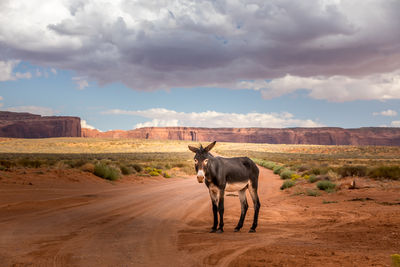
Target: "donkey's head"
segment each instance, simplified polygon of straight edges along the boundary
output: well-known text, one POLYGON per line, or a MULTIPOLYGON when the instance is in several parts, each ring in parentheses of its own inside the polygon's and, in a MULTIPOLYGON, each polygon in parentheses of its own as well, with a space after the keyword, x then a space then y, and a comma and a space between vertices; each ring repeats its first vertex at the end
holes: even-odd
POLYGON ((209 152, 215 145, 216 141, 213 142, 206 147, 204 149, 201 144, 200 147, 201 148, 197 148, 192 146, 188 146, 191 151, 195 153, 194 159, 195 163, 195 167, 197 174, 197 178, 199 183, 203 183, 205 176, 205 175, 207 168, 208 161, 211 155, 209 152))

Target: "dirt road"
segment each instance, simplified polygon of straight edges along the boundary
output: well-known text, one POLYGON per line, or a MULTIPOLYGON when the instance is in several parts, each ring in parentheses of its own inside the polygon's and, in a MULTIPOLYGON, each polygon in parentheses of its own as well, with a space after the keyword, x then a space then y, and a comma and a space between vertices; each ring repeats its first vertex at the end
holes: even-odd
MULTIPOLYGON (((244 227, 240 233, 232 232, 240 216, 240 204, 237 196, 231 195, 226 196, 225 218, 225 234, 208 234, 212 222, 210 202, 208 192, 204 184, 198 184, 195 178, 183 178, 165 179, 141 183, 121 182, 112 184, 91 178, 84 182, 80 180, 57 182, 57 176, 47 180, 26 175, 15 183, 4 183, 0 183, 0 266, 220 266, 390 266, 390 254, 400 253, 400 206, 379 204, 396 200, 389 197, 388 191, 361 190, 318 197, 294 196, 278 190, 282 181, 268 170, 261 169, 259 190, 261 205, 258 233, 247 233, 251 223, 253 212, 251 201, 244 227), (348 201, 366 196, 370 196, 371 201, 348 201), (323 200, 333 204, 321 204, 323 200)), ((60 174, 64 177, 72 174, 60 174)))

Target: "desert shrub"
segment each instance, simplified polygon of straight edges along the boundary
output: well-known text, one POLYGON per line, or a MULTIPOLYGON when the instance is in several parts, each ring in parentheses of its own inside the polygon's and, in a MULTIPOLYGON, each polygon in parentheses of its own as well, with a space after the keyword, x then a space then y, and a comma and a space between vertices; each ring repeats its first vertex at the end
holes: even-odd
POLYGON ((283 166, 275 166, 273 169, 273 173, 276 174, 280 174, 281 170, 282 172, 283 166))
POLYGON ((164 178, 171 178, 171 174, 170 176, 167 172, 164 172, 163 175, 164 178))
POLYGON ((287 169, 285 169, 281 171, 280 174, 280 178, 286 180, 286 179, 290 179, 291 177, 291 176, 295 173, 287 169))
POLYGON ((274 162, 268 161, 257 159, 252 159, 255 163, 259 165, 268 169, 272 170, 276 165, 274 162))
POLYGON ((58 170, 63 170, 68 168, 68 165, 63 162, 65 161, 59 160, 61 161, 57 161, 54 165, 54 168, 58 170))
POLYGON ((295 173, 293 173, 290 178, 292 181, 296 181, 298 179, 302 177, 298 174, 296 173, 295 173))
POLYGON ((318 189, 323 190, 327 192, 331 192, 335 189, 336 185, 337 184, 335 184, 330 181, 325 180, 323 181, 319 181, 317 184, 318 189))
POLYGON ((151 176, 158 176, 162 174, 162 170, 157 168, 149 167, 145 167, 144 171, 151 176))
POLYGON ((334 181, 340 178, 341 177, 340 174, 339 174, 336 172, 332 170, 329 170, 327 174, 325 175, 329 177, 328 180, 334 180, 334 181))
POLYGON ((308 170, 309 168, 309 167, 305 165, 300 165, 302 166, 298 166, 297 171, 299 172, 303 172, 308 170))
POLYGON ((340 167, 337 169, 337 173, 341 175, 341 177, 355 176, 362 177, 363 177, 367 175, 367 167, 362 165, 352 166, 344 165, 346 166, 340 167))
POLYGON ((164 169, 164 166, 160 165, 155 165, 154 168, 160 170, 164 169))
POLYGON ((168 163, 166 164, 165 165, 165 169, 169 169, 168 170, 172 168, 170 164, 168 163))
POLYGON ((398 180, 400 179, 400 167, 398 166, 381 166, 370 169, 368 176, 372 177, 373 178, 385 178, 389 179, 398 180))
POLYGON ((320 193, 316 190, 311 189, 307 189, 306 191, 306 195, 308 196, 312 196, 315 197, 320 195, 320 193))
POLYGON ((393 254, 392 256, 391 254, 392 266, 395 267, 400 267, 400 255, 398 254, 393 254))
POLYGON ((87 163, 82 166, 81 165, 81 170, 84 171, 93 173, 95 168, 95 165, 93 163, 89 163, 89 162, 87 163))
POLYGON ((0 160, 0 165, 2 170, 7 170, 15 166, 16 166, 15 162, 10 160, 0 160))
POLYGON ((172 167, 176 167, 181 168, 185 166, 185 164, 181 163, 176 163, 172 164, 172 167))
POLYGON ((21 158, 23 159, 18 160, 18 165, 25 167, 32 168, 38 168, 43 164, 42 161, 41 161, 37 159, 21 158))
POLYGON ((314 182, 318 181, 318 179, 316 175, 310 175, 308 179, 309 184, 310 183, 314 183, 314 182))
POLYGON ((189 175, 193 175, 197 173, 196 172, 195 169, 192 164, 188 165, 185 165, 181 168, 180 168, 182 172, 183 172, 189 175))
POLYGON ((119 174, 118 170, 114 168, 109 166, 102 163, 99 163, 95 165, 94 169, 94 173, 95 175, 108 180, 116 180, 119 178, 119 174))
POLYGON ((338 201, 329 201, 323 200, 322 204, 327 204, 338 203, 338 201))
POLYGON ((319 167, 313 167, 310 171, 309 169, 308 174, 321 175, 323 175, 327 174, 330 169, 331 168, 321 166, 319 167))
POLYGON ((136 164, 132 164, 131 167, 137 172, 142 172, 143 168, 140 164, 134 163, 136 164))
POLYGON ((88 164, 88 160, 84 159, 70 159, 72 160, 68 160, 64 162, 72 168, 79 168, 86 164, 87 162, 88 164))
POLYGON ((133 171, 130 167, 123 165, 121 165, 120 168, 122 174, 125 175, 129 175, 133 173, 133 171))
POLYGON ((273 162, 269 161, 265 161, 263 165, 263 167, 264 167, 266 168, 271 170, 277 165, 273 162))
POLYGON ((283 190, 287 188, 293 187, 296 183, 294 181, 290 180, 285 180, 281 186, 280 189, 283 190))

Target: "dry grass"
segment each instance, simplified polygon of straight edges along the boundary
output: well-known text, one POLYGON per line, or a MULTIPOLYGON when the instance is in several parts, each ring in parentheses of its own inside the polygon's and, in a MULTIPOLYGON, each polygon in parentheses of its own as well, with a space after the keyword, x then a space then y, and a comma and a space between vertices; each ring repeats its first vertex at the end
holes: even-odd
MULTIPOLYGON (((82 138, 15 139, 7 138, 0 138, 0 165, 5 169, 15 166, 33 167, 45 165, 50 166, 61 165, 73 168, 81 168, 85 163, 95 164, 100 161, 104 162, 110 165, 124 166, 137 170, 141 168, 150 167, 167 170, 174 170, 178 169, 187 174, 193 174, 193 154, 188 151, 187 145, 199 146, 199 142, 164 140, 116 139, 82 138)), ((214 152, 223 156, 246 156, 267 163, 268 167, 282 166, 297 173, 308 175, 324 175, 335 172, 346 174, 352 171, 350 175, 359 175, 359 171, 355 173, 352 169, 364 170, 366 166, 370 167, 391 166, 400 166, 400 147, 366 146, 331 146, 309 145, 289 145, 230 143, 221 142, 215 147, 214 152)))

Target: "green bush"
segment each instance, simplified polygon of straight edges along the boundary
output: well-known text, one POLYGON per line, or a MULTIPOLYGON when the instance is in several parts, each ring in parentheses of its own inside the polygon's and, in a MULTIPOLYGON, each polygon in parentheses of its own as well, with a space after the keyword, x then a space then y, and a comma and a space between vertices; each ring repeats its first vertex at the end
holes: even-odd
POLYGON ((284 180, 289 179, 291 178, 294 173, 294 172, 291 171, 287 169, 283 169, 280 173, 280 178, 284 180))
POLYGON ((84 165, 90 161, 83 159, 72 159, 74 160, 69 160, 65 161, 66 164, 72 168, 79 168, 83 166, 84 165))
POLYGON ((318 179, 316 175, 310 175, 308 181, 309 183, 313 183, 317 181, 318 179))
POLYGON ((102 163, 99 163, 95 165, 94 172, 95 175, 108 180, 112 180, 113 181, 118 179, 119 178, 119 174, 118 170, 114 168, 109 166, 102 163))
POLYGON ((380 166, 371 169, 368 174, 371 178, 385 178, 395 180, 399 180, 400 178, 400 167, 398 166, 380 166))
POLYGON ((274 162, 262 160, 261 159, 253 158, 252 160, 257 164, 268 169, 272 170, 276 165, 274 162))
POLYGON ((171 174, 170 176, 167 172, 164 172, 163 175, 164 178, 171 178, 171 174))
POLYGON ((125 175, 129 175, 133 173, 133 170, 131 168, 124 165, 121 165, 120 168, 122 174, 125 175))
POLYGON ((280 174, 281 170, 282 172, 283 166, 275 166, 273 169, 273 173, 276 174, 280 174))
POLYGON ((24 167, 37 168, 42 167, 40 166, 44 163, 43 162, 37 159, 34 159, 24 158, 19 160, 18 159, 18 164, 24 167))
POLYGON ((400 255, 398 254, 395 254, 391 255, 392 262, 392 266, 395 267, 400 267, 400 255))
POLYGON ((141 165, 139 164, 135 164, 137 163, 131 165, 131 167, 137 172, 141 172, 143 169, 141 165))
POLYGON ((315 197, 320 195, 320 194, 317 190, 308 189, 306 190, 306 194, 307 196, 311 196, 315 197))
POLYGON ((309 168, 309 167, 305 165, 300 165, 302 166, 298 166, 297 169, 298 172, 303 172, 308 170, 309 168))
POLYGON ((330 169, 331 168, 325 167, 321 167, 322 166, 318 167, 313 167, 309 172, 308 170, 308 174, 320 175, 324 175, 327 174, 330 169))
POLYGON ((367 168, 368 167, 359 165, 357 166, 346 166, 340 167, 337 169, 337 173, 342 177, 354 176, 363 177, 367 175, 367 168))
POLYGON ((0 160, 0 165, 4 167, 4 170, 6 170, 16 166, 16 163, 14 161, 8 160, 0 160))
POLYGON ((285 180, 280 188, 281 190, 285 190, 284 189, 292 187, 296 184, 295 181, 289 180, 285 180))
POLYGON ((330 181, 325 180, 323 181, 319 181, 317 184, 318 189, 323 190, 329 192, 333 192, 334 188, 335 190, 336 185, 337 184, 335 184, 330 181))

